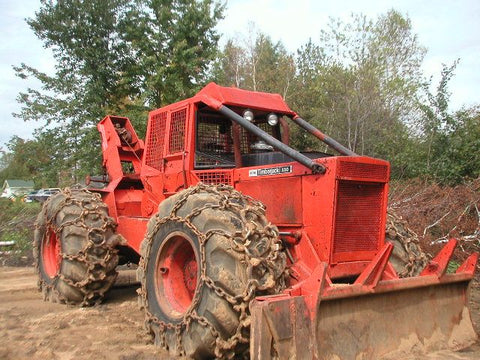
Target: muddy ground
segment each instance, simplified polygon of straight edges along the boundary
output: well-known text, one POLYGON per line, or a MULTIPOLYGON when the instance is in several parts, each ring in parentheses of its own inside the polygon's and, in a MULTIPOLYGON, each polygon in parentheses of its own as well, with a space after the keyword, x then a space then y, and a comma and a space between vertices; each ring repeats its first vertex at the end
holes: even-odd
MULTIPOLYGON (((40 294, 36 289, 36 278, 32 268, 18 268, 0 267, 0 359, 24 359, 39 360, 56 359, 60 360, 79 359, 118 359, 124 360, 133 359, 171 359, 166 353, 154 347, 142 327, 143 315, 137 306, 136 286, 133 282, 133 272, 123 272, 121 276, 122 286, 113 288, 104 304, 90 308, 78 308, 44 302, 40 294)), ((431 359, 480 359, 480 342, 460 352, 442 351, 424 355, 413 355, 410 360, 431 359)), ((480 333, 480 285, 478 281, 473 284, 470 306, 475 328, 480 333)))

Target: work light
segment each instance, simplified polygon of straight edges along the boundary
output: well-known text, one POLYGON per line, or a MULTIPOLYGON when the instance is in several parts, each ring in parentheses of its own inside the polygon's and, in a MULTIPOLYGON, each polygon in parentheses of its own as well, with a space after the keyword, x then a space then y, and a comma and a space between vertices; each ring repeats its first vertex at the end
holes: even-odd
POLYGON ((248 109, 244 111, 243 114, 244 119, 251 122, 254 120, 254 115, 252 111, 248 109))
POLYGON ((269 113, 267 117, 267 121, 270 126, 274 126, 277 125, 278 121, 278 115, 274 113, 269 113))

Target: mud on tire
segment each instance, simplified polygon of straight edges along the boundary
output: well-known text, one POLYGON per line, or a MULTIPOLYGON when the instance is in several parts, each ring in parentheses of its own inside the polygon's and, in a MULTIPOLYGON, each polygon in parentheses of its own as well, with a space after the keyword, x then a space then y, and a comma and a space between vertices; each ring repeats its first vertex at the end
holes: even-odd
POLYGON ((414 233, 408 226, 405 220, 391 211, 387 212, 386 241, 390 242, 395 246, 390 257, 390 261, 400 277, 405 277, 418 276, 427 264, 429 259, 427 255, 421 249, 417 234, 414 233))
POLYGON ((115 234, 116 223, 108 215, 107 207, 101 200, 100 195, 83 190, 74 190, 66 189, 47 200, 37 218, 35 226, 33 251, 35 262, 35 268, 39 278, 38 287, 48 301, 87 306, 99 303, 115 281, 117 274, 115 269, 118 263, 118 258, 116 246, 122 243, 122 238, 115 234))
POLYGON ((141 283, 139 301, 146 314, 145 326, 152 335, 156 344, 168 349, 171 355, 182 355, 192 358, 231 358, 248 350, 250 320, 249 303, 257 295, 279 293, 285 286, 285 255, 282 251, 277 229, 266 220, 264 206, 226 185, 211 186, 200 184, 174 195, 160 204, 158 213, 150 219, 146 237, 142 244, 140 265, 137 271, 137 278, 141 283), (191 269, 196 269, 193 287, 191 269))

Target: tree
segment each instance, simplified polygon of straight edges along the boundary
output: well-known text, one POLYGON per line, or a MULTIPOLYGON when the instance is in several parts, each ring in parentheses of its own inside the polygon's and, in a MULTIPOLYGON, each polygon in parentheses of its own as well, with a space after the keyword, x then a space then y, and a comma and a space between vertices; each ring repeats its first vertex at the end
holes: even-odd
POLYGON ((458 60, 450 66, 444 64, 441 73, 441 77, 435 94, 430 91, 431 83, 431 79, 423 84, 423 89, 426 99, 419 105, 422 112, 422 116, 420 120, 420 125, 426 146, 426 162, 425 164, 426 172, 430 171, 431 162, 442 150, 446 134, 451 131, 454 124, 454 120, 449 112, 448 105, 450 94, 448 90, 448 84, 454 74, 454 71, 458 63, 458 60))
POLYGON ((443 155, 444 162, 439 162, 442 166, 443 172, 439 174, 445 182, 454 183, 458 182, 465 178, 478 178, 480 174, 480 106, 477 105, 470 108, 462 109, 456 112, 454 116, 456 120, 449 137, 449 145, 443 155))
POLYGON ((137 60, 135 65, 129 69, 129 74, 138 86, 146 105, 150 107, 159 107, 193 95, 206 80, 209 67, 217 55, 217 45, 219 37, 215 29, 216 24, 222 17, 224 6, 212 0, 138 0, 130 3, 126 18, 123 24, 123 39, 137 60))
POLYGON ((7 151, 2 151, 2 155, 0 160, 2 164, 0 174, 0 183, 3 183, 7 179, 23 179, 27 180, 29 176, 29 170, 26 162, 25 155, 25 141, 17 136, 13 136, 7 144, 7 151))
MULTIPOLYGON (((318 45, 311 40, 298 50, 296 62, 299 69, 292 92, 293 107, 315 125, 343 143, 357 153, 389 159, 394 162, 394 171, 404 172, 406 159, 402 154, 404 148, 411 145, 410 140, 409 117, 417 111, 417 94, 422 82, 421 64, 425 50, 419 45, 408 18, 393 10, 373 21, 362 15, 354 15, 351 21, 346 23, 332 18, 329 27, 321 32, 318 45)), ((294 131, 294 143, 299 147, 316 147, 323 150, 323 146, 305 143, 303 135, 294 131)))
POLYGON ((18 96, 23 109, 17 116, 25 120, 43 120, 48 125, 37 132, 53 138, 51 142, 61 144, 58 156, 63 155, 64 159, 62 169, 73 182, 77 182, 86 174, 98 170, 99 137, 95 128, 96 123, 107 114, 114 113, 131 116, 135 126, 144 131, 147 110, 192 94, 205 78, 206 71, 215 56, 218 37, 214 28, 224 8, 212 0, 104 0, 59 0, 55 2, 42 0, 40 9, 27 22, 46 47, 52 50, 55 61, 55 73, 51 75, 45 74, 25 64, 15 67, 19 77, 36 77, 42 84, 42 90, 30 89, 18 96))
POLYGON ((42 0, 40 9, 35 13, 35 17, 26 21, 47 48, 51 49, 55 60, 55 74, 47 75, 25 64, 16 68, 19 77, 36 77, 42 84, 42 91, 31 89, 19 95, 19 101, 23 105, 22 110, 17 116, 25 120, 44 120, 48 126, 38 132, 51 134, 54 127, 57 138, 52 139, 53 143, 66 144, 66 139, 74 139, 66 146, 62 146, 63 156, 75 162, 63 170, 69 173, 73 182, 77 182, 81 176, 93 170, 96 159, 91 156, 100 141, 94 139, 95 123, 106 114, 107 109, 113 110, 120 101, 132 91, 132 84, 123 80, 122 74, 132 60, 123 54, 129 54, 124 44, 119 40, 118 25, 120 20, 125 13, 127 2, 122 0, 110 0, 99 2, 92 0, 79 0, 67 1, 61 0, 54 2, 42 0), (83 159, 87 166, 81 167, 79 162, 73 159, 83 159))
POLYGON ((480 159, 478 150, 480 145, 480 112, 479 105, 457 111, 451 112, 449 108, 450 93, 448 89, 448 85, 453 75, 459 60, 450 65, 443 65, 439 82, 434 92, 431 91, 431 80, 425 83, 423 89, 425 95, 420 107, 422 114, 418 122, 420 130, 418 150, 424 154, 416 166, 421 169, 421 174, 432 178, 440 182, 453 184, 458 182, 465 177, 478 177, 480 173, 480 159))
POLYGON ((213 79, 220 84, 226 86, 235 86, 255 91, 278 93, 285 97, 289 97, 290 87, 295 75, 295 65, 294 58, 285 48, 281 42, 273 43, 271 38, 260 32, 257 32, 251 24, 249 38, 243 39, 229 39, 220 55, 219 59, 216 63, 213 75, 213 79))
POLYGON ((53 183, 46 181, 45 175, 42 171, 46 164, 48 164, 50 159, 43 143, 35 140, 25 140, 17 136, 13 136, 7 144, 7 151, 4 151, 1 157, 2 168, 0 171, 0 182, 2 183, 7 179, 11 179, 34 180, 37 186, 48 185, 55 185, 56 182, 53 183))
POLYGON ((218 58, 214 65, 212 76, 217 83, 227 86, 234 86, 240 88, 246 88, 245 81, 247 75, 246 62, 246 50, 242 47, 234 44, 239 41, 237 40, 229 39, 220 53, 218 58))
POLYGON ((293 56, 287 52, 284 46, 281 42, 273 43, 269 37, 262 34, 258 34, 253 51, 248 63, 250 70, 251 88, 258 91, 271 92, 281 94, 284 98, 288 98, 290 86, 295 74, 295 66, 293 56))

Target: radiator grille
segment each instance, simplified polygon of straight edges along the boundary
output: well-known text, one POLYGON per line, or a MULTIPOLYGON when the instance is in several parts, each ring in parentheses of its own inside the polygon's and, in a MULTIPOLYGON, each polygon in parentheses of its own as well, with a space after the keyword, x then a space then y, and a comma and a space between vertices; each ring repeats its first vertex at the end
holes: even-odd
POLYGON ((360 251, 375 251, 378 247, 383 209, 383 197, 384 185, 375 183, 366 183, 343 181, 339 181, 336 209, 334 242, 333 247, 333 254, 340 253, 360 251))
POLYGON ((371 164, 361 163, 346 161, 340 161, 338 173, 338 178, 350 178, 367 179, 379 181, 384 182, 388 181, 388 165, 371 164))
POLYGON ((196 172, 196 174, 201 182, 205 183, 206 184, 211 184, 215 185, 218 184, 222 184, 233 185, 232 182, 232 173, 229 171, 198 171, 200 172, 196 172))
POLYGON ((169 148, 169 153, 172 154, 178 152, 183 151, 184 147, 185 126, 187 110, 186 108, 171 113, 170 135, 169 148))
POLYGON ((162 112, 155 115, 151 118, 150 125, 151 126, 148 140, 147 141, 146 165, 152 167, 161 171, 162 170, 163 148, 165 135, 165 131, 167 116, 167 112, 162 112))

